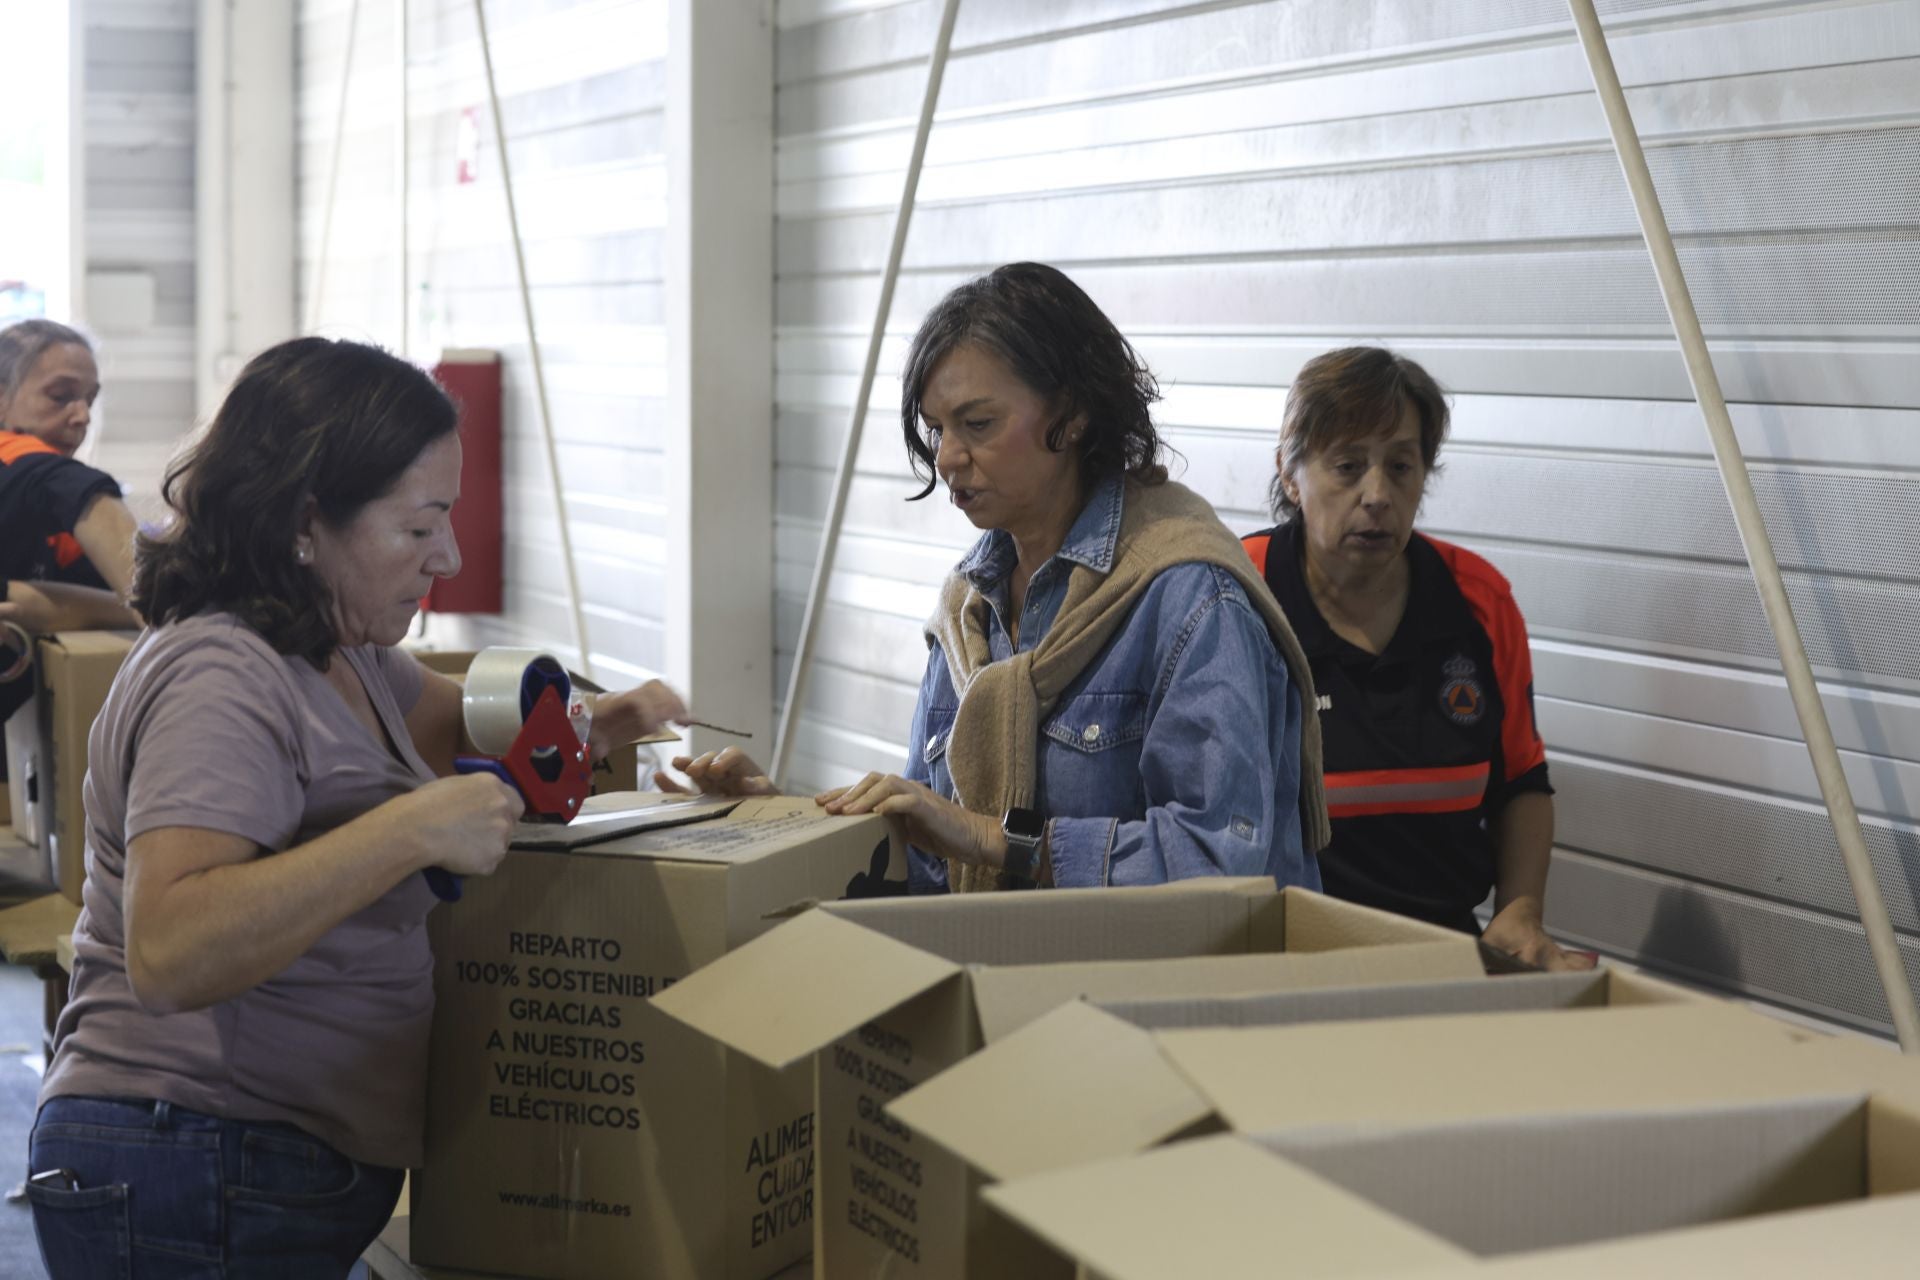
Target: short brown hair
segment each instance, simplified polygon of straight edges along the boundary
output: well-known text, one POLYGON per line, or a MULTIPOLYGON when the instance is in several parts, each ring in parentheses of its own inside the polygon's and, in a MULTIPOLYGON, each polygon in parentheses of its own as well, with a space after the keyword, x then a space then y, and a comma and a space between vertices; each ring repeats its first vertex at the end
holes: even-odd
POLYGON ((911 467, 927 485, 914 499, 931 495, 937 483, 936 462, 938 443, 922 423, 922 394, 937 365, 957 347, 972 343, 996 355, 1029 388, 1052 402, 1057 413, 1044 438, 1047 449, 1057 453, 1067 448, 1067 427, 1079 415, 1086 419, 1085 435, 1077 448, 1080 484, 1087 492, 1108 475, 1125 474, 1150 485, 1165 481, 1164 446, 1151 419, 1151 405, 1161 398, 1157 382, 1132 345, 1084 291, 1064 273, 1046 264, 1016 261, 954 288, 927 315, 912 342, 902 382, 901 421, 911 467))
POLYGON ((1438 456, 1449 428, 1450 412, 1443 389, 1419 363, 1384 348, 1359 346, 1326 352, 1305 363, 1289 388, 1276 456, 1276 472, 1270 486, 1270 505, 1275 521, 1284 522, 1298 514, 1282 481, 1309 456, 1340 441, 1388 430, 1397 422, 1402 405, 1411 405, 1419 418, 1422 460, 1429 475, 1439 469, 1438 456))

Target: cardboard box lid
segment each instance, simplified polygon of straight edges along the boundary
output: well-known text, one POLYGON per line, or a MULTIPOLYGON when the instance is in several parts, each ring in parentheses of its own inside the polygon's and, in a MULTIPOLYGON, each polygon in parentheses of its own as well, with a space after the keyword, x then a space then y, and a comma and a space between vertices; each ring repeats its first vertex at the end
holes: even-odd
MULTIPOLYGON (((1445 965, 1479 969, 1471 939, 1282 957, 1307 963, 1287 975, 1270 957, 1232 957, 1157 963, 1166 976, 1157 997, 1058 1005, 1010 1033, 989 1034, 987 1047, 891 1102, 887 1109, 907 1125, 996 1180, 1145 1149, 1214 1114, 1212 1105, 1163 1054, 1158 1042, 1134 1020, 1181 1022, 1185 1013, 1226 1026, 1243 1018, 1257 1025, 1285 1016, 1285 1024, 1318 1018, 1405 1017, 1418 1011, 1572 1007, 1585 997, 1597 1000, 1607 978, 1594 973, 1404 983, 1314 991, 1288 990, 1287 976, 1357 979, 1424 972, 1422 958, 1433 954, 1445 965), (1278 978, 1279 993, 1173 998, 1181 971, 1202 977, 1185 989, 1207 991, 1204 978, 1217 966, 1265 977, 1256 959, 1278 978), (1101 1063, 1097 1073, 1080 1069, 1088 1060, 1101 1063)), ((1004 994, 998 989, 1007 970, 975 974, 975 999, 984 1026, 992 1016, 997 1033, 1011 1017, 988 1011, 1004 994)), ((1057 993, 1047 973, 1014 992, 1014 1011, 1025 1012, 1042 997, 1057 993)))
POLYGON ((1061 889, 1027 892, 930 895, 829 903, 821 908, 881 933, 963 964, 1037 964, 1182 957, 1200 954, 1243 954, 1253 949, 1261 918, 1271 914, 1277 935, 1282 894, 1269 877, 1239 878, 1206 877, 1147 887, 1061 889), (1211 952, 1195 949, 1195 938, 1216 943, 1211 952))
POLYGON ((692 973, 653 999, 654 1006, 720 1043, 779 1069, 810 1055, 890 1009, 961 973, 959 965, 865 928, 825 910, 813 908, 692 973))
POLYGON ((1196 998, 1134 998, 1097 1000, 1097 1005, 1121 1018, 1146 1029, 1165 1030, 1202 1027, 1279 1026, 1328 1021, 1598 1008, 1609 1004, 1610 982, 1604 971, 1517 974, 1496 979, 1447 980, 1439 976, 1412 981, 1354 987, 1212 995, 1196 998))
MULTIPOLYGON (((682 824, 604 840, 566 851, 569 856, 642 858, 663 861, 740 865, 777 855, 821 837, 833 829, 869 824, 879 831, 885 820, 869 816, 830 816, 809 797, 778 796, 713 802, 711 815, 682 824)), ((644 807, 678 799, 661 793, 611 792, 590 798, 582 813, 644 807)))
POLYGON ((1232 1136, 1176 1144, 1150 1153, 1002 1183, 981 1192, 991 1205, 1105 1280, 1226 1280, 1397 1274, 1408 1268, 1471 1257, 1454 1245, 1395 1218, 1319 1178, 1232 1136), (1297 1241, 1287 1230, 1288 1221, 1311 1221, 1317 1229, 1297 1241), (1250 1223, 1259 1231, 1259 1247, 1246 1248, 1245 1234, 1250 1223))
POLYGON ((1638 1237, 1634 1239, 1530 1253, 1510 1258, 1408 1271, 1400 1280, 1617 1280, 1699 1280, 1703 1277, 1737 1276, 1744 1280, 1803 1280, 1807 1277, 1845 1277, 1849 1280, 1907 1280, 1915 1274, 1915 1223, 1920 1221, 1920 1194, 1906 1194, 1638 1237))
MULTIPOLYGON (((1247 1136, 1247 1142, 1332 1182, 1387 1212, 1486 1258, 1608 1240, 1860 1199, 1869 1194, 1868 1147, 1883 1134, 1869 1131, 1867 1094, 1858 1088, 1840 1088, 1756 1101, 1637 1107, 1403 1124, 1311 1126, 1247 1136)), ((1251 1222, 1239 1231, 1243 1247, 1257 1248, 1264 1226, 1251 1222)))
POLYGON ((1342 948, 1463 940, 1478 945, 1470 934, 1303 889, 1291 888, 1285 891, 1287 949, 1295 952, 1332 950, 1342 948))
POLYGON ((959 1062, 891 1102, 886 1109, 918 1134, 953 1152, 995 1181, 1134 1153, 1157 1145, 1212 1115, 1212 1108, 1164 1058, 1151 1035, 1083 1002, 1074 1001, 1058 1007, 985 1050, 959 1062))
POLYGON ((1169 998, 1324 989, 1343 989, 1397 980, 1486 980, 1474 940, 1460 934, 1455 938, 1385 946, 1351 946, 1338 951, 1263 952, 1241 955, 972 967, 975 1004, 984 1041, 990 1044, 1070 999, 1169 998))
POLYGON ((1585 1105, 1608 1107, 1657 1100, 1679 1102, 1741 1096, 1748 1060, 1793 1044, 1788 1026, 1732 1005, 1686 1005, 1499 1013, 1261 1028, 1200 1029, 1154 1033, 1168 1059, 1234 1129, 1257 1130, 1338 1118, 1352 1120, 1442 1119, 1500 1113, 1537 1113, 1585 1105))
MULTIPOLYGON (((685 978, 655 1000, 656 1007, 720 1042, 769 1065, 783 1068, 962 971, 960 958, 970 953, 1031 955, 1067 951, 1082 943, 1096 952, 1113 950, 1169 910, 1226 920, 1244 938, 1251 904, 1277 897, 1271 879, 1199 881, 1146 889, 1101 889, 824 903, 685 978)), ((645 843, 752 819, 758 809, 744 804, 731 818, 635 839, 645 843)), ((589 851, 621 851, 632 842, 616 841, 589 851)), ((813 804, 782 796, 763 805, 813 804)), ((1150 938, 1143 950, 1158 955, 1150 938)))

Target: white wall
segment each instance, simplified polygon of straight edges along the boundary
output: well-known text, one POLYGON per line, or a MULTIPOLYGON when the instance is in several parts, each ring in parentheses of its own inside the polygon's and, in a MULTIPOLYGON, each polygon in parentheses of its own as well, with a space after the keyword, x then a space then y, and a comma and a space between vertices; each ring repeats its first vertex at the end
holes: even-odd
MULTIPOLYGON (((1417 355, 1456 393, 1456 430, 1423 527, 1484 552, 1511 577, 1534 636, 1540 714, 1561 796, 1551 924, 1592 945, 1866 1026, 1884 1026, 1884 1008, 1757 603, 1562 0, 1303 0, 1175 5, 1138 0, 965 0, 882 367, 895 373, 918 317, 949 286, 1007 259, 1042 258, 1071 272, 1138 342, 1167 387, 1159 419, 1188 461, 1186 476, 1238 530, 1257 528, 1287 379, 1315 351, 1355 341, 1381 341, 1417 355)), ((1920 976, 1920 484, 1920 7, 1907 1, 1810 4, 1601 0, 1613 44, 1750 459, 1916 979, 1920 976)), ((938 4, 784 0, 777 60, 776 516, 779 678, 784 685, 924 75, 938 4)), ((892 380, 874 398, 792 781, 818 784, 901 763, 934 587, 973 532, 938 498, 912 506, 892 380)))
POLYGON ((92 461, 118 476, 142 514, 154 514, 163 466, 195 416, 195 160, 196 0, 75 0, 82 41, 81 118, 76 124, 84 176, 79 250, 88 276, 108 275, 133 285, 134 298, 152 297, 151 311, 87 304, 89 291, 103 304, 107 291, 82 289, 78 314, 98 340, 104 390, 97 408, 92 461))
MULTIPOLYGON (((487 14, 521 221, 596 669, 604 681, 625 682, 666 668, 663 609, 668 493, 664 490, 666 366, 662 258, 667 214, 664 127, 666 0, 489 0, 487 14)), ((336 204, 317 320, 320 333, 376 341, 429 365, 443 347, 495 347, 505 358, 507 613, 499 619, 437 620, 435 636, 451 644, 532 643, 569 651, 565 588, 475 21, 471 0, 412 0, 410 29, 410 339, 403 344, 398 256, 396 27, 392 0, 361 0, 336 204), (465 112, 477 127, 477 181, 456 180, 465 112)), ((299 238, 302 324, 315 317, 313 302, 351 0, 300 0, 298 35, 299 238)))

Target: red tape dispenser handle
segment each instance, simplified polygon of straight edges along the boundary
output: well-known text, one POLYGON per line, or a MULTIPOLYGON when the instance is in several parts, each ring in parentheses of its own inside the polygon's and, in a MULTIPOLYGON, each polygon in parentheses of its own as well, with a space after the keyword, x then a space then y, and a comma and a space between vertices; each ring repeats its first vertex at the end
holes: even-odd
MULTIPOLYGON (((521 686, 522 725, 506 752, 498 756, 457 756, 455 771, 464 774, 488 772, 514 787, 526 803, 526 820, 565 823, 577 817, 589 793, 592 774, 588 747, 579 737, 566 711, 572 685, 565 672, 549 661, 527 664, 521 686)), ((423 873, 434 894, 444 901, 458 901, 462 893, 461 878, 437 866, 423 873)))

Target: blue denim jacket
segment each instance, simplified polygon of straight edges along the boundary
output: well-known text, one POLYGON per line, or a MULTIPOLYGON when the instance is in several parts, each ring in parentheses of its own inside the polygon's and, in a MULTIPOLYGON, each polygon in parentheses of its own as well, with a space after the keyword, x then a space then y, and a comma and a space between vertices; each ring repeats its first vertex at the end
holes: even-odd
MULTIPOLYGON (((1234 578, 1216 566, 1190 562, 1165 571, 1148 587, 1125 624, 1042 721, 1035 806, 1049 818, 1048 841, 1056 886, 1146 885, 1202 875, 1271 875, 1281 884, 1320 888, 1318 862, 1303 851, 1298 802, 1302 716, 1299 694, 1261 619, 1234 578)), ((1034 649, 1053 625, 1075 564, 1106 573, 1113 563, 1125 489, 1117 477, 1097 487, 1060 549, 1031 579, 1019 627, 1019 651, 1034 649)), ((945 756, 958 701, 941 647, 933 641, 910 732, 907 776, 951 798, 952 784, 945 756)), ((1005 618, 1016 551, 1008 533, 986 533, 958 567, 991 604, 990 651, 996 662, 1013 654, 1005 618)), ((909 881, 914 892, 942 892, 948 887, 945 862, 913 848, 909 881)))

